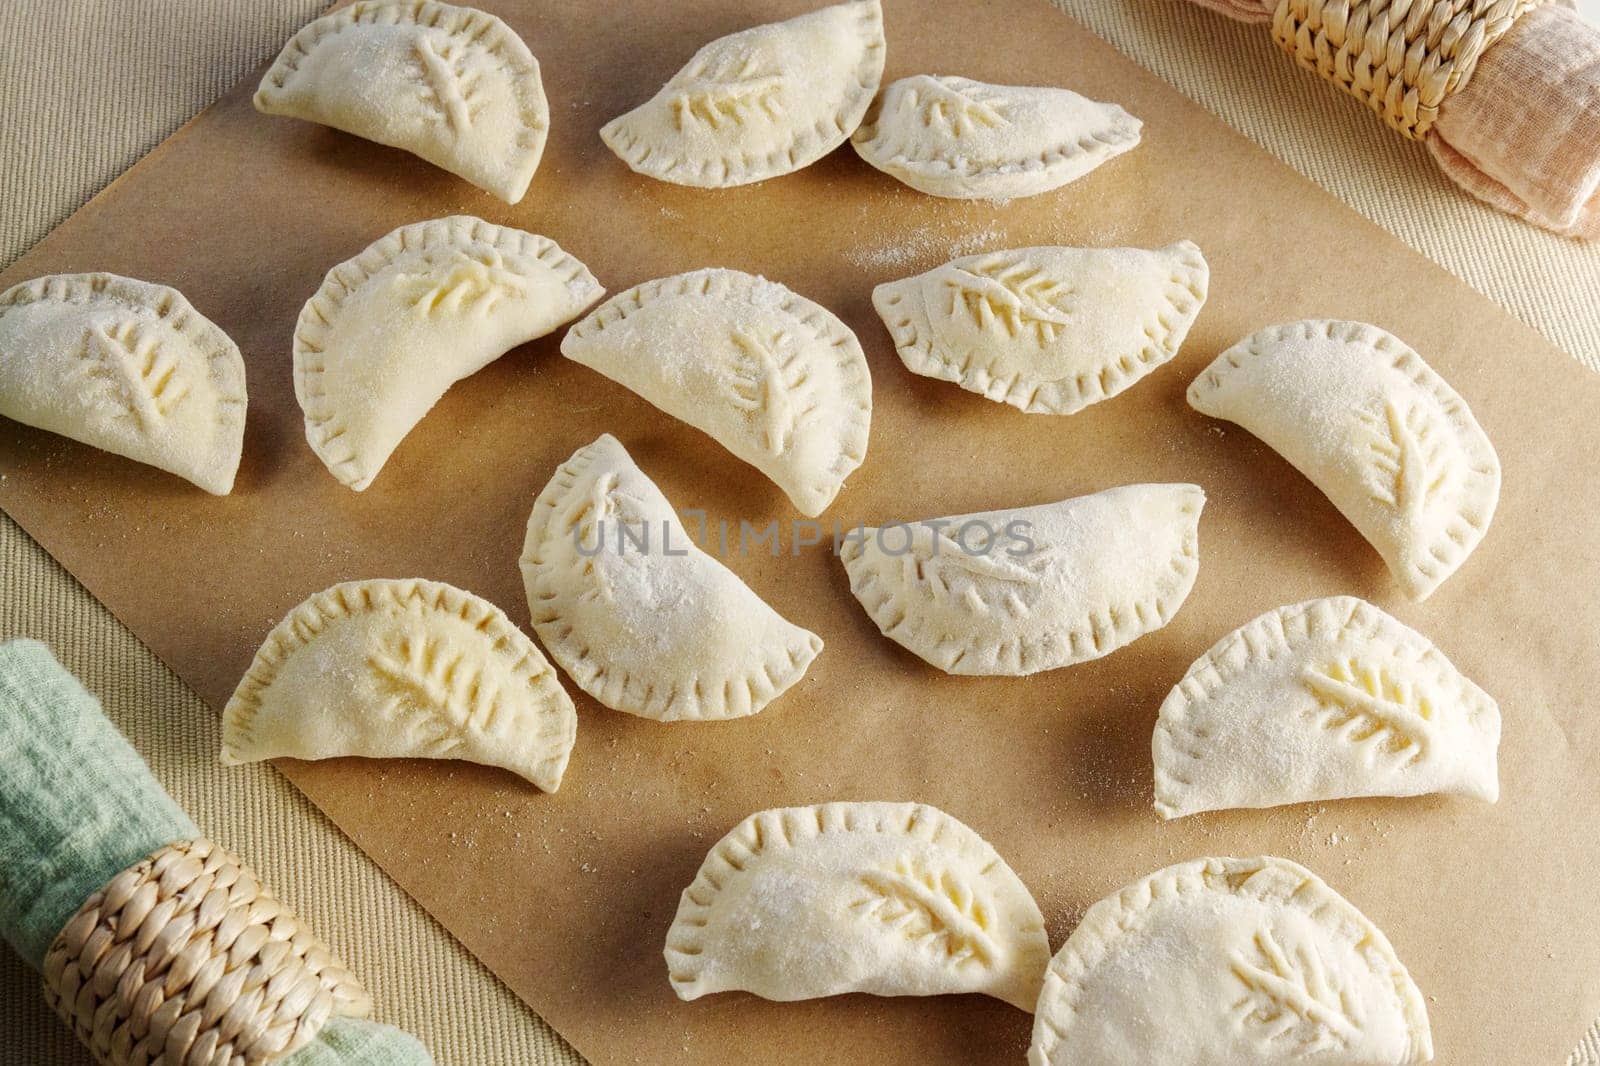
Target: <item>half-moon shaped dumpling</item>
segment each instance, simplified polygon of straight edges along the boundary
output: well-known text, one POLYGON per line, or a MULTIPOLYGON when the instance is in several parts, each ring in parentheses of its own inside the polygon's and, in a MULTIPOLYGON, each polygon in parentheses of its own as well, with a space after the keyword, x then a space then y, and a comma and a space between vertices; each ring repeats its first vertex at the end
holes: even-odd
POLYGON ((295 392, 304 412, 307 441, 339 481, 360 492, 368 486, 403 439, 454 382, 471 375, 512 348, 542 336, 575 317, 604 293, 586 267, 548 238, 492 224, 469 216, 455 216, 407 225, 378 240, 354 258, 334 267, 300 314, 293 346, 295 392))
POLYGON ((235 343, 173 288, 106 273, 50 275, 17 284, 0 295, 0 415, 173 473, 218 496, 230 493, 240 461, 247 402, 243 359, 235 343))
POLYGON ((669 501, 643 473, 615 438, 604 434, 564 463, 537 497, 529 518, 521 565, 535 631, 553 658, 584 691, 613 709, 661 721, 727 719, 755 714, 798 681, 823 646, 819 637, 784 620, 733 573, 694 544, 669 501))
POLYGON ((549 793, 557 790, 575 740, 576 711, 544 655, 498 608, 476 596, 444 583, 411 579, 346 582, 317 594, 300 604, 270 633, 224 710, 221 761, 227 766, 286 756, 310 760, 343 756, 458 759, 509 769, 549 793))
POLYGON ((909 279, 878 285, 872 299, 904 363, 913 373, 954 382, 965 389, 1030 413, 1069 414, 1123 391, 1175 356, 1206 298, 1209 270, 1199 248, 1185 239, 1161 249, 1034 247, 968 256, 909 279))
POLYGON ((1225 808, 1252 808, 1362 796, 1412 796, 1435 792, 1455 793, 1494 802, 1498 796, 1497 753, 1502 721, 1495 701, 1462 674, 1427 639, 1360 598, 1341 596, 1283 607, 1260 616, 1224 638, 1194 663, 1164 701, 1153 737, 1156 808, 1166 819, 1225 808))
POLYGON ((804 515, 821 515, 866 455, 871 413, 871 381, 865 357, 855 335, 829 311, 773 281, 734 270, 706 269, 647 282, 612 298, 570 329, 561 344, 562 354, 622 384, 670 415, 703 431, 779 485, 804 515))
POLYGON ((936 808, 916 803, 836 802, 762 811, 745 819, 712 848, 694 881, 683 893, 664 950, 673 989, 685 1001, 721 991, 744 990, 771 1000, 788 1001, 854 992, 891 996, 982 992, 1031 1011, 1050 953, 1041 913, 1027 888, 994 849, 972 829, 936 808))
POLYGON ((1166 624, 1188 596, 1198 569, 1198 521, 1206 497, 1198 485, 1140 483, 1052 504, 869 528, 844 537, 840 550, 853 593, 883 633, 930 663, 950 674, 1021 676, 1099 658, 1166 624))
POLYGON ((521 200, 540 161, 549 128, 549 112, 538 63, 522 39, 499 18, 477 9, 424 0, 362 0, 310 22, 288 42, 261 82, 253 102, 259 111, 323 124, 381 144, 404 149, 514 204, 521 200))
POLYGON ((883 70, 886 50, 880 0, 850 0, 784 21, 750 28, 707 43, 651 100, 605 124, 600 133, 606 145, 634 171, 669 183, 710 188, 737 186, 793 172, 807 166, 843 143, 861 120, 877 90, 883 70))
POLYGON ((1204 414, 1236 422, 1268 444, 1311 480, 1379 552, 1409 598, 1423 601, 1466 560, 1486 532, 1498 501, 1501 473, 1498 456, 1463 399, 1408 346, 1382 329, 1361 322, 1309 320, 1268 327, 1224 351, 1189 387, 1189 404, 1204 414))
POLYGON ((1049 965, 1036 1012, 1029 1066, 1124 1066, 1133 1062, 1173 1066, 1292 1066, 1320 1062, 1350 1066, 1400 1066, 1432 1060, 1431 1032, 1422 995, 1381 930, 1312 872, 1280 857, 1198 859, 1161 870, 1096 903, 1049 965))
POLYGON ((1065 89, 993 85, 961 77, 924 75, 903 78, 889 85, 851 138, 856 151, 870 164, 922 192, 948 198, 1003 200, 1042 193, 1069 183, 1139 144, 1141 122, 1116 105, 1097 102, 1065 89))

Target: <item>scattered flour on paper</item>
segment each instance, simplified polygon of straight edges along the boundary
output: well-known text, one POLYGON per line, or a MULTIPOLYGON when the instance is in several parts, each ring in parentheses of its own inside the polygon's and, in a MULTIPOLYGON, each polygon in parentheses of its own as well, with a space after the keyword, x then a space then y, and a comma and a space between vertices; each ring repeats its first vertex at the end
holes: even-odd
POLYGON ((956 234, 930 225, 908 230, 894 245, 855 248, 846 252, 846 258, 856 266, 868 269, 900 267, 923 262, 930 268, 952 259, 1000 247, 1006 235, 996 228, 956 234))

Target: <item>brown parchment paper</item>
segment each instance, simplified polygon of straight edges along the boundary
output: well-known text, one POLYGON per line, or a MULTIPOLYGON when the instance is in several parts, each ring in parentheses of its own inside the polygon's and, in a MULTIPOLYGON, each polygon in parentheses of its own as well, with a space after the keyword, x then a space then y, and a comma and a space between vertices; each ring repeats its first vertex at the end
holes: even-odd
POLYGON ((306 447, 290 381, 290 337, 298 310, 328 268, 401 223, 464 211, 552 236, 615 292, 647 278, 710 264, 761 272, 834 309, 860 336, 873 369, 875 410, 869 456, 826 517, 848 525, 1035 504, 1133 481, 1194 480, 1208 489, 1198 584, 1172 624, 1103 660, 1022 680, 947 678, 877 635, 825 547, 728 560, 759 593, 828 644, 802 684, 753 720, 665 726, 605 710, 579 694, 579 742, 560 793, 542 796, 509 774, 463 764, 348 760, 282 764, 289 777, 529 1004, 596 1063, 1021 1062, 1030 1017, 983 997, 888 1000, 859 996, 776 1006, 739 993, 682 1004, 669 991, 660 949, 680 892, 720 834, 757 808, 841 798, 919 800, 942 806, 987 836, 1035 892, 1058 947, 1088 903, 1161 865, 1202 854, 1280 853, 1314 868, 1386 930, 1427 995, 1441 1063, 1556 1063, 1600 1010, 1595 751, 1600 497, 1590 439, 1600 382, 1507 315, 1253 146, 1039 0, 888 0, 889 78, 930 70, 1011 83, 1060 84, 1122 104, 1146 121, 1143 146, 1061 191, 1004 205, 936 200, 902 187, 842 150, 799 174, 732 191, 687 190, 633 176, 597 140, 598 125, 652 93, 706 38, 812 6, 806 0, 484 1, 526 38, 542 62, 554 121, 548 151, 527 199, 513 209, 406 155, 315 126, 256 115, 241 84, 1 276, 4 285, 48 272, 106 269, 175 285, 238 341, 248 363, 250 402, 244 464, 233 496, 213 499, 177 479, 8 422, 0 427, 0 503, 212 706, 220 709, 268 628, 301 598, 341 579, 417 575, 459 583, 527 619, 517 560, 531 500, 561 460, 602 431, 614 432, 677 505, 759 525, 797 517, 776 488, 708 439, 557 354, 559 334, 516 351, 451 390, 363 495, 338 486, 306 447), (1435 638, 1452 660, 1502 701, 1502 799, 1496 807, 1452 799, 1346 802, 1159 822, 1150 807, 1149 735, 1164 692, 1217 637, 1271 606, 1338 592, 1365 596, 1435 638), (1311 485, 1248 434, 1188 410, 1186 384, 1225 345, 1265 323, 1311 315, 1370 319, 1409 340, 1469 401, 1504 460, 1504 497, 1485 544, 1425 606, 1405 603, 1374 553, 1311 485), (1181 236, 1196 239, 1212 263, 1211 297, 1180 357, 1127 394, 1068 418, 1030 416, 903 370, 869 304, 871 286, 973 251, 1041 243, 1155 246, 1181 236))

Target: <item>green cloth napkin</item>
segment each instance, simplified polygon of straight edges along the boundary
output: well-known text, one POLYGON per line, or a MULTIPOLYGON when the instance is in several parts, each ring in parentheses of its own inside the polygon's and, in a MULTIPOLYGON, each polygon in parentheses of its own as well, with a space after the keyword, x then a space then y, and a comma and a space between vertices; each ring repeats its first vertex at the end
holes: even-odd
MULTIPOLYGON (((37 970, 57 933, 85 899, 119 872, 167 844, 199 836, 197 828, 155 780, 144 762, 105 716, 95 698, 38 641, 20 640, 0 643, 0 936, 37 970)), ((283 1066, 431 1066, 432 1058, 415 1038, 392 1027, 361 1019, 331 1018, 314 1043, 281 1060, 283 1066)))

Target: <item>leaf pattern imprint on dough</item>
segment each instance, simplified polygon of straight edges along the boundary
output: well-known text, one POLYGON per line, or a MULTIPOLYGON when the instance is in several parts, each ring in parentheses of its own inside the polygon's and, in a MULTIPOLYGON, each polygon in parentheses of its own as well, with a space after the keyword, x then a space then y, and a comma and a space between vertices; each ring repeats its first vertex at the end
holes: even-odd
POLYGON ((1396 667, 1369 664, 1349 656, 1322 667, 1308 666, 1301 675, 1302 683, 1317 700, 1317 708, 1310 713, 1318 726, 1336 733, 1349 744, 1373 746, 1376 750, 1397 758, 1401 767, 1409 766, 1428 755, 1436 709, 1429 693, 1409 679, 1396 667))
POLYGON ((1450 474, 1448 460, 1449 434, 1425 405, 1414 402, 1403 410, 1390 401, 1385 401, 1382 414, 1365 409, 1357 414, 1368 441, 1371 463, 1366 472, 1368 485, 1373 499, 1386 506, 1398 509, 1410 523, 1422 517, 1434 496, 1446 483, 1450 474))
POLYGON ((937 81, 931 81, 908 94, 907 105, 918 112, 925 128, 959 138, 978 128, 996 128, 1010 124, 1004 115, 1005 102, 997 93, 992 101, 981 101, 973 91, 965 91, 937 81))
POLYGON ((427 101, 436 105, 450 131, 458 138, 470 129, 474 118, 481 107, 473 105, 478 82, 486 71, 487 53, 468 54, 464 62, 457 63, 453 54, 462 50, 449 43, 441 52, 427 35, 417 38, 413 51, 421 68, 427 101))
POLYGON ((791 333, 777 328, 765 342, 758 336, 740 328, 734 332, 731 339, 737 354, 731 370, 730 398, 734 406, 756 415, 762 422, 762 441, 769 454, 780 457, 789 449, 803 413, 799 408, 799 393, 808 380, 808 370, 791 333))
POLYGON ((918 526, 911 548, 903 556, 907 580, 922 585, 935 601, 956 600, 974 614, 990 615, 998 605, 1014 616, 1026 615, 1030 609, 1023 595, 1040 584, 1042 573, 1062 555, 1059 549, 1039 544, 1028 555, 1013 557, 995 541, 985 553, 969 553, 955 538, 941 530, 934 532, 918 526))
POLYGON ((902 934, 906 939, 942 954, 953 967, 972 961, 986 967, 994 965, 1000 950, 988 930, 995 924, 991 906, 955 870, 926 867, 910 858, 901 858, 891 870, 868 870, 859 877, 867 895, 852 905, 862 917, 877 920, 902 934))
POLYGON ((640 502, 636 497, 616 491, 619 480, 615 472, 607 472, 592 483, 588 497, 581 497, 565 518, 566 534, 579 549, 580 574, 593 579, 593 586, 582 594, 582 599, 616 602, 616 593, 606 568, 597 564, 601 556, 637 570, 643 566, 648 551, 652 549, 647 538, 643 546, 637 546, 636 537, 652 538, 662 535, 662 524, 649 521, 640 502), (626 527, 626 535, 619 527, 626 527))
POLYGON ((122 398, 127 411, 148 431, 172 413, 190 391, 176 358, 164 351, 157 330, 137 320, 122 320, 107 327, 98 324, 90 327, 85 334, 82 355, 88 365, 89 376, 109 383, 122 398))
POLYGON ((1362 1031, 1358 1004, 1347 996, 1309 938, 1275 935, 1270 928, 1262 928, 1254 935, 1253 952, 1233 951, 1230 968, 1245 992, 1233 1005, 1238 1026, 1269 1043, 1293 1039, 1298 1054, 1314 1054, 1343 1048, 1362 1031))
POLYGON ((762 73, 754 57, 747 57, 736 65, 726 61, 716 65, 700 67, 687 72, 679 93, 673 97, 670 104, 676 127, 682 132, 700 124, 720 131, 725 125, 742 126, 758 114, 774 119, 784 114, 779 95, 784 83, 782 77, 762 73))
POLYGON ((381 679, 388 696, 382 710, 402 730, 435 756, 444 756, 464 744, 460 732, 468 727, 488 734, 493 729, 500 702, 494 689, 486 689, 484 679, 460 652, 450 650, 447 639, 432 637, 420 628, 409 627, 390 642, 383 644, 368 655, 367 664, 381 679))
POLYGON ((460 316, 476 314, 481 317, 490 314, 502 299, 520 298, 526 295, 526 286, 523 279, 496 264, 477 259, 468 259, 455 263, 442 279, 430 274, 402 274, 397 279, 398 288, 419 318, 433 318, 445 314, 460 316))
POLYGON ((968 316, 977 327, 988 332, 1003 332, 1013 338, 1030 332, 1039 346, 1053 342, 1071 319, 1066 302, 1073 294, 1070 287, 1020 258, 997 257, 950 269, 955 276, 945 281, 951 292, 950 316, 955 317, 968 316))

